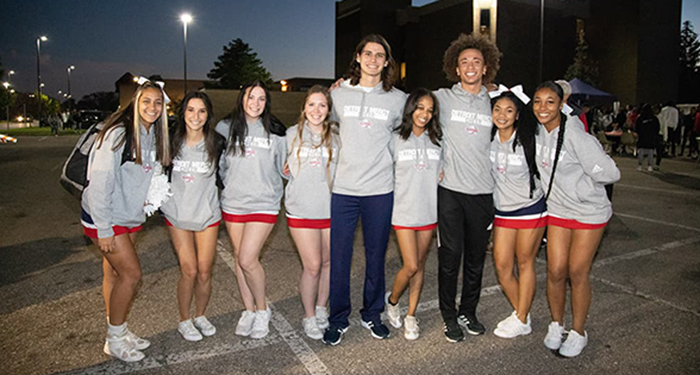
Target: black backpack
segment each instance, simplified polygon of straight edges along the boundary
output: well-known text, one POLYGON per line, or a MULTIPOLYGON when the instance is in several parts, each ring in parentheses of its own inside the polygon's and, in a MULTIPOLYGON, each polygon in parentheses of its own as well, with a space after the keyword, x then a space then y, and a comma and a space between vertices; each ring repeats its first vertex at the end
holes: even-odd
MULTIPOLYGON (((100 132, 104 127, 104 123, 100 122, 89 127, 83 135, 79 139, 76 145, 65 163, 59 180, 63 188, 77 199, 81 201, 83 190, 87 187, 89 182, 87 176, 90 153, 100 132)), ((121 164, 131 160, 131 139, 127 136, 122 154, 121 164)))

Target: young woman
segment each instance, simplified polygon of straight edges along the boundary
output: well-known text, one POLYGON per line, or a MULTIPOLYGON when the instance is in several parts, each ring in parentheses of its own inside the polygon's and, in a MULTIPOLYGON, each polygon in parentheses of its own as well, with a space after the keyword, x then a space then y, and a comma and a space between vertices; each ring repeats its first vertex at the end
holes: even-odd
POLYGON ((651 105, 647 104, 643 104, 641 108, 640 115, 637 119, 635 127, 635 131, 638 135, 637 145, 638 159, 638 163, 637 170, 641 172, 644 159, 647 159, 647 169, 649 172, 653 172, 654 159, 654 152, 657 147, 658 136, 660 128, 660 125, 658 119, 654 114, 651 105))
POLYGON ((388 42, 380 35, 372 34, 364 38, 357 46, 349 70, 350 80, 342 83, 339 88, 332 91, 334 116, 338 117, 341 145, 338 157, 338 165, 332 189, 331 216, 330 325, 324 335, 324 342, 330 345, 338 345, 349 324, 348 317, 351 311, 350 294, 350 276, 354 239, 358 218, 362 218, 363 235, 365 247, 366 271, 362 314, 362 326, 370 330, 373 337, 381 339, 389 337, 389 330, 381 321, 380 315, 384 308, 385 281, 384 276, 385 253, 391 228, 391 216, 393 201, 393 164, 390 144, 393 138, 393 131, 401 121, 401 113, 405 100, 405 94, 394 87, 396 68, 388 42))
POLYGON ((603 234, 604 228, 612 214, 611 204, 606 195, 604 185, 619 181, 620 173, 614 161, 605 153, 597 140, 577 127, 568 127, 565 116, 561 114, 563 93, 560 87, 549 80, 538 87, 533 98, 533 111, 539 123, 536 139, 538 167, 542 177, 543 189, 546 193, 548 211, 547 244, 548 266, 547 295, 552 317, 544 343, 550 350, 558 350, 561 355, 568 357, 578 356, 587 344, 588 336, 584 328, 591 300, 591 289, 589 281, 589 274, 593 259, 603 234), (571 280, 571 300, 573 323, 566 340, 562 344, 567 279, 571 280))
POLYGON ((489 94, 493 97, 492 102, 493 137, 490 154, 495 185, 493 198, 495 211, 494 226, 494 257, 498 278, 505 295, 515 311, 507 318, 500 322, 494 332, 497 337, 510 338, 529 334, 531 330, 529 314, 536 287, 535 257, 547 223, 546 206, 536 163, 535 150, 535 136, 537 123, 531 111, 522 111, 529 100, 519 89, 514 92, 500 90, 489 94), (518 262, 518 278, 514 274, 514 257, 518 262))
POLYGON ((216 175, 220 154, 225 142, 224 137, 216 133, 214 128, 212 103, 207 94, 200 92, 190 92, 185 96, 172 138, 172 149, 173 163, 170 177, 173 196, 161 206, 179 260, 181 273, 177 288, 178 304, 180 319, 178 331, 187 341, 199 341, 205 336, 213 336, 217 330, 204 315, 211 293, 211 278, 221 214, 216 183, 216 175), (195 314, 193 320, 190 314, 190 307, 194 296, 195 302, 195 314))
POLYGON ((141 267, 135 251, 135 238, 146 218, 143 208, 156 162, 167 167, 170 163, 170 154, 167 119, 164 109, 164 93, 159 86, 148 81, 138 87, 129 105, 118 111, 106 120, 104 127, 97 137, 91 156, 88 172, 89 185, 85 189, 82 198, 82 223, 85 233, 103 253, 103 293, 108 321, 108 329, 104 352, 123 361, 134 362, 143 359, 145 355, 140 351, 150 346, 149 342, 136 336, 128 330, 126 322, 127 315, 141 277, 141 267), (127 144, 126 154, 132 156, 124 163, 122 159, 127 144))
POLYGON ((339 145, 337 124, 329 121, 330 110, 332 103, 329 93, 325 88, 315 85, 307 92, 298 124, 288 129, 286 135, 288 154, 287 168, 290 173, 285 193, 285 203, 287 222, 303 263, 303 271, 299 287, 305 314, 303 321, 304 330, 307 336, 317 340, 323 337, 322 329, 328 328, 328 313, 326 307, 329 295, 330 261, 330 215, 331 185, 336 168, 339 145))
POLYGON ((390 324, 398 329, 402 324, 399 305, 399 300, 406 289, 409 288, 409 309, 404 321, 404 337, 412 341, 419 337, 419 326, 415 314, 422 288, 424 271, 428 251, 437 222, 437 189, 441 167, 441 154, 440 141, 442 137, 438 116, 438 103, 433 93, 423 88, 418 88, 410 94, 404 107, 402 123, 397 130, 394 154, 394 200, 392 218, 392 224, 396 234, 403 261, 403 266, 396 275, 392 290, 386 294, 387 316, 390 324))
POLYGON ((234 248, 234 255, 236 262, 236 277, 245 309, 238 322, 235 333, 241 336, 249 336, 253 338, 264 338, 269 332, 269 322, 272 314, 265 300, 265 273, 259 260, 260 252, 276 221, 283 192, 283 183, 282 178, 284 161, 286 157, 285 127, 270 114, 270 95, 263 82, 257 81, 244 87, 239 94, 236 107, 230 116, 217 124, 216 131, 227 138, 227 149, 221 161, 220 172, 224 187, 221 193, 221 205, 227 230, 234 248))

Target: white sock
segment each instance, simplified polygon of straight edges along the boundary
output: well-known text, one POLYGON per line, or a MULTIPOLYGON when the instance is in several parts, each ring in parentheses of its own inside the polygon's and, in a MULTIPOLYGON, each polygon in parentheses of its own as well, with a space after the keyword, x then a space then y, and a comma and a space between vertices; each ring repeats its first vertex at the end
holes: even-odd
POLYGON ((127 324, 125 321, 124 323, 120 325, 116 325, 108 324, 108 335, 114 337, 121 337, 125 335, 126 335, 127 329, 127 324))

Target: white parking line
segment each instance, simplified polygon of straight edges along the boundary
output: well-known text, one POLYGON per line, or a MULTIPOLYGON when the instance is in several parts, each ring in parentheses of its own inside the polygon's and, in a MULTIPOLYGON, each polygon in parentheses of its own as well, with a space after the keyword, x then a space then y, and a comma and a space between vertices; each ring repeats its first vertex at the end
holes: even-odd
POLYGON ((214 357, 252 350, 282 342, 279 336, 271 335, 262 339, 250 339, 231 344, 219 345, 202 349, 164 355, 150 355, 141 361, 133 363, 128 363, 117 360, 110 360, 90 368, 61 373, 60 375, 88 375, 99 374, 114 375, 132 373, 152 369, 156 369, 196 361, 209 359, 214 357))
POLYGON ((694 191, 685 191, 673 190, 657 188, 652 188, 640 186, 625 184, 617 183, 613 186, 618 187, 642 190, 649 191, 676 194, 695 196, 700 196, 700 192, 694 191))
MULTIPOLYGON (((272 324, 279 334, 311 375, 330 375, 331 373, 326 366, 309 346, 303 338, 298 334, 287 320, 281 313, 277 312, 273 304, 268 299, 266 302, 272 313, 272 324)), ((217 243, 217 252, 221 258, 235 274, 235 262, 230 250, 226 249, 220 239, 217 243)))
POLYGON ((676 241, 644 249, 629 253, 610 257, 594 262, 593 268, 597 268, 615 263, 624 260, 630 260, 644 256, 651 255, 664 251, 700 242, 700 237, 695 237, 682 240, 676 241))
POLYGON ((674 303, 634 289, 630 287, 623 285, 604 279, 593 276, 591 276, 591 279, 600 282, 604 284, 621 290, 629 294, 641 297, 645 299, 671 307, 678 310, 693 314, 694 315, 700 317, 700 312, 696 311, 674 303))
POLYGON ((659 220, 651 219, 643 217, 628 214, 620 213, 615 210, 614 215, 616 216, 633 219, 650 222, 652 223, 676 227, 693 231, 700 232, 700 228, 692 227, 659 220))

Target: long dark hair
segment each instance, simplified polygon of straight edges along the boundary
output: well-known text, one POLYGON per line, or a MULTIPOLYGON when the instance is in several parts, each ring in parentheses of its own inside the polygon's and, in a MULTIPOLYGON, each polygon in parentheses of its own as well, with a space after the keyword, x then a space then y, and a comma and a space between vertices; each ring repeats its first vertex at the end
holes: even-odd
POLYGON ((264 83, 259 80, 244 86, 241 90, 238 97, 236 106, 232 112, 227 117, 230 122, 230 127, 228 139, 228 152, 234 155, 238 154, 245 155, 245 141, 248 131, 248 126, 244 109, 244 102, 246 98, 255 87, 260 87, 264 92, 266 97, 265 106, 260 118, 268 138, 270 133, 280 136, 285 136, 286 130, 285 126, 275 117, 271 113, 271 99, 269 91, 264 83))
POLYGON ((161 94, 161 98, 163 101, 163 107, 159 119, 153 122, 156 139, 156 159, 163 166, 170 166, 171 158, 169 139, 167 113, 165 106, 165 96, 162 88, 158 85, 150 81, 146 81, 136 89, 129 104, 125 107, 120 109, 105 120, 105 125, 98 135, 97 140, 97 148, 101 147, 105 137, 111 131, 121 127, 125 130, 124 136, 119 139, 113 146, 112 151, 116 151, 126 143, 130 145, 131 149, 129 153, 132 157, 132 161, 137 164, 142 164, 140 129, 141 124, 139 112, 139 101, 144 91, 148 89, 157 89, 161 94), (125 142, 128 138, 130 142, 125 142))
POLYGON ((433 113, 430 121, 426 126, 426 130, 432 143, 439 146, 443 136, 442 130, 439 125, 439 104, 437 99, 431 91, 421 87, 412 91, 406 101, 403 112, 403 116, 401 124, 395 129, 403 140, 407 140, 411 136, 413 125, 413 114, 417 108, 419 101, 425 97, 430 97, 433 102, 433 113))
POLYGON ((364 48, 368 43, 376 43, 381 45, 385 49, 387 66, 383 68, 381 75, 382 85, 383 90, 388 92, 392 89, 396 80, 397 70, 396 63, 393 57, 391 47, 384 37, 378 34, 370 34, 363 38, 357 46, 349 66, 348 75, 351 85, 358 85, 361 77, 361 67, 359 62, 357 62, 358 55, 361 55, 364 48))
POLYGON ((224 137, 216 133, 214 124, 213 123, 214 119, 213 106, 209 97, 205 92, 195 91, 187 94, 183 99, 181 107, 176 121, 174 127, 172 138, 172 149, 171 153, 174 160, 179 154, 186 137, 187 131, 185 116, 190 99, 200 99, 204 104, 207 114, 207 118, 203 128, 205 146, 207 153, 207 161, 217 169, 220 154, 220 150, 224 147, 225 141, 224 137))
MULTIPOLYGON (((523 103, 516 95, 509 91, 506 91, 491 100, 491 106, 494 107, 497 102, 502 99, 510 100, 516 107, 517 117, 513 125, 516 135, 512 147, 515 152, 517 145, 522 145, 529 172, 530 196, 532 199, 535 188, 535 178, 540 179, 540 175, 536 161, 536 142, 535 137, 537 133, 537 121, 531 108, 523 103)), ((493 125, 491 133, 491 139, 493 140, 498 128, 493 125)))
MULTIPOLYGON (((564 141, 566 126, 567 117, 564 113, 560 112, 560 129, 558 134, 554 161, 548 189, 545 199, 548 199, 552 189, 556 169, 564 141)), ((553 91, 560 99, 562 102, 564 95, 561 86, 552 81, 545 81, 536 88, 535 93, 536 93, 542 89, 549 89, 553 91)))

